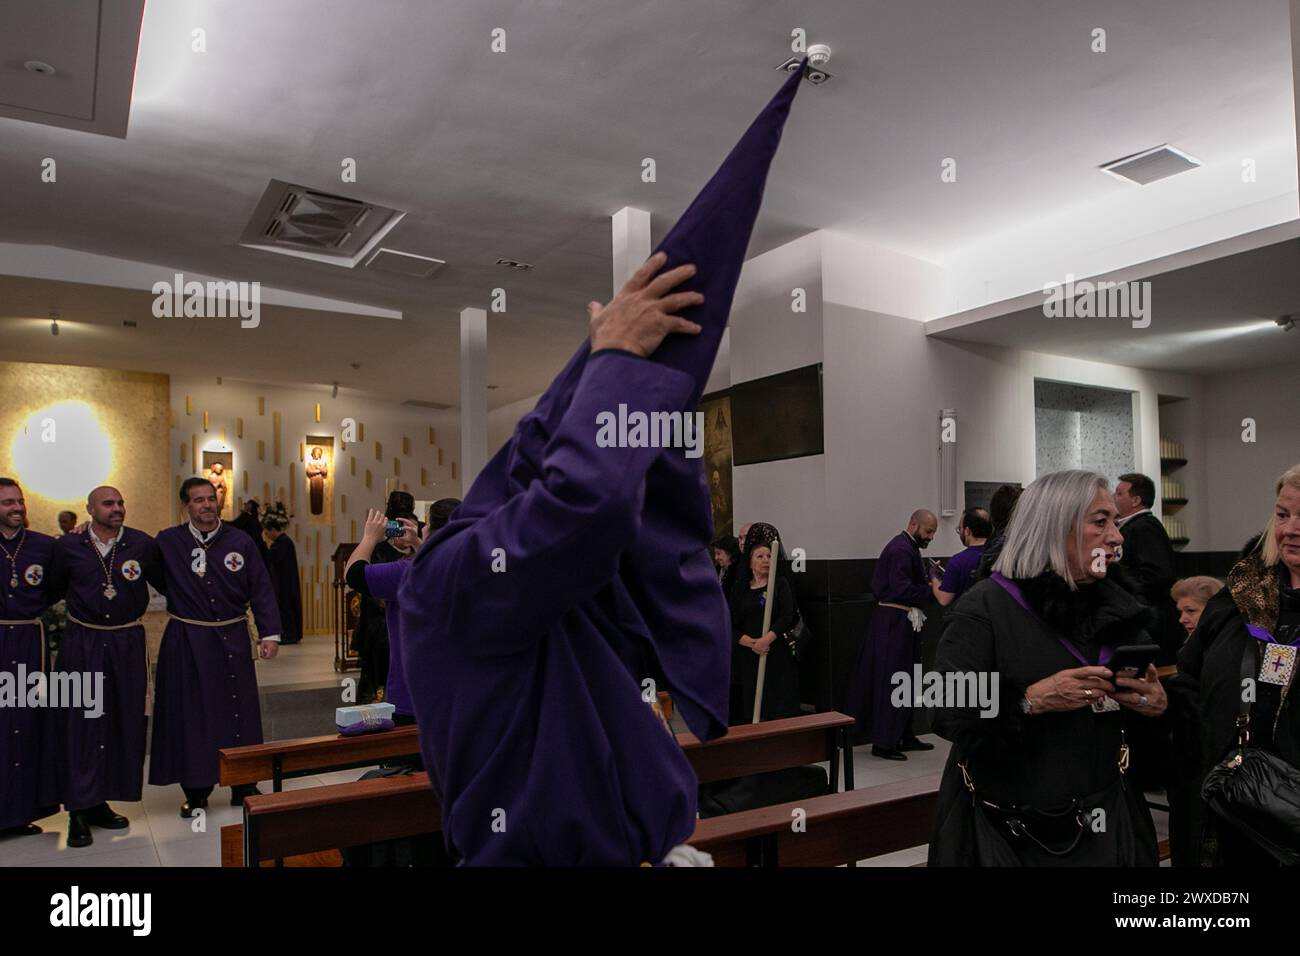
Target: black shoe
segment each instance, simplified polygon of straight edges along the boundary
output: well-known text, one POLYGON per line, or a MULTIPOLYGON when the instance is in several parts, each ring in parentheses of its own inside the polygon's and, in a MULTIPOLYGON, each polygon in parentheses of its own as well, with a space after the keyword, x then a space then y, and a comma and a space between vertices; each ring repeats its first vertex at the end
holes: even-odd
POLYGON ((130 822, 128 818, 113 811, 106 802, 95 808, 83 812, 90 825, 105 829, 117 830, 129 828, 130 822))
POLYGON ((260 795, 261 793, 256 784, 245 784, 233 786, 231 792, 231 806, 242 806, 245 797, 255 795, 260 795))
POLYGON ((67 840, 67 846, 73 848, 79 848, 91 845, 93 840, 87 813, 83 811, 74 811, 69 813, 69 824, 67 840))
POLYGON ((187 819, 192 817, 196 811, 207 808, 207 798, 202 799, 188 800, 182 804, 180 811, 180 816, 187 819))
POLYGON ((935 749, 935 745, 931 743, 922 741, 918 738, 914 736, 903 739, 898 748, 901 751, 929 751, 935 749))
POLYGON ((0 829, 0 838, 24 836, 41 834, 44 830, 33 822, 4 829, 0 829))
POLYGON ((907 756, 900 749, 884 749, 873 745, 871 752, 872 756, 884 759, 900 761, 907 759, 907 756))

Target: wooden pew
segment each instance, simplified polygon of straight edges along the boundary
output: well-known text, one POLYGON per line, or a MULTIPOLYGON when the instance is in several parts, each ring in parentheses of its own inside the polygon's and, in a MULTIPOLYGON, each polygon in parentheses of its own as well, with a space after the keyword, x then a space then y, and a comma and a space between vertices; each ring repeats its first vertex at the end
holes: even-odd
MULTIPOLYGON (((420 773, 245 797, 243 835, 245 865, 254 866, 263 862, 439 830, 441 814, 424 773, 420 773), (391 828, 375 834, 375 818, 391 828)), ((847 750, 853 719, 841 713, 824 713, 734 727, 722 738, 704 743, 688 732, 676 736, 702 784, 830 760, 832 786, 838 785, 838 769, 845 751, 851 756, 844 764, 845 787, 853 787, 851 750, 847 750)), ((268 766, 278 767, 282 777, 322 769, 321 761, 360 760, 367 751, 355 742, 398 735, 381 748, 387 756, 398 756, 411 745, 413 727, 355 738, 322 737, 222 750, 222 784, 261 781, 268 766)))
MULTIPOLYGON (((725 737, 705 743, 689 732, 676 735, 702 784, 829 760, 832 787, 838 787, 842 755, 851 752, 849 734, 854 719, 834 711, 731 727, 725 737)), ((353 737, 334 735, 277 741, 256 745, 222 749, 219 753, 219 783, 225 787, 271 779, 274 793, 283 791, 283 780, 326 772, 372 766, 386 760, 419 755, 419 743, 414 725, 353 737)), ((853 789, 853 761, 844 761, 844 789, 853 789)))
POLYGON ((424 772, 400 776, 387 777, 246 797, 243 804, 243 863, 250 868, 264 862, 387 840, 440 832, 441 811, 424 772))
POLYGON ((219 783, 223 786, 252 784, 271 779, 275 793, 283 790, 283 780, 327 772, 373 766, 387 760, 419 755, 418 737, 414 726, 403 726, 386 731, 349 737, 337 735, 290 739, 254 745, 220 749, 219 754, 219 783))
POLYGON ((842 792, 700 820, 689 844, 712 855, 716 866, 836 866, 926 844, 930 837, 941 775, 936 773, 905 781, 842 792), (803 832, 794 831, 795 810, 804 810, 803 832))

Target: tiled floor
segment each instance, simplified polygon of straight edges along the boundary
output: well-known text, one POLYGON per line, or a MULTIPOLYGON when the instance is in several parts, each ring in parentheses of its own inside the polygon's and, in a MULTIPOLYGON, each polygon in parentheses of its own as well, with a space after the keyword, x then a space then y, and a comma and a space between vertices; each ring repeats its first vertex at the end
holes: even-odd
MULTIPOLYGON (((157 787, 146 785, 142 802, 113 805, 115 810, 131 819, 128 831, 93 830, 95 841, 89 848, 71 849, 66 846, 67 816, 62 813, 38 821, 45 831, 42 835, 0 840, 0 866, 220 866, 220 827, 242 821, 242 809, 229 806, 229 788, 217 788, 211 797, 207 816, 202 822, 180 819, 178 809, 184 798, 179 786, 157 787)), ((870 756, 869 744, 856 748, 854 756, 855 785, 858 789, 943 771, 949 744, 936 736, 922 737, 936 745, 934 751, 909 753, 907 761, 888 761, 870 756)), ((924 845, 861 862, 866 866, 913 866, 927 859, 924 845)), ((357 780, 363 770, 350 770, 286 781, 285 789, 296 789, 357 780)), ((1158 811, 1153 814, 1160 837, 1167 831, 1167 815, 1158 811)), ((263 784, 262 789, 269 792, 269 784, 263 784)))

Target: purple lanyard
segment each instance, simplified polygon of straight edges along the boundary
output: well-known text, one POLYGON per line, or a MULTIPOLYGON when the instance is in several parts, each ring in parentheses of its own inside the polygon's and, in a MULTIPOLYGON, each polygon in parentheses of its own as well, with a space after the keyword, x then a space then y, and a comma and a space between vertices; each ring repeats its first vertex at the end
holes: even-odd
POLYGON ((1289 646, 1294 647, 1300 644, 1300 637, 1297 638, 1284 644, 1276 639, 1270 631, 1262 626, 1247 624, 1247 630, 1251 637, 1266 643, 1273 643, 1283 646, 1289 646))
MULTIPOLYGON (((1051 633, 1052 629, 1028 603, 1018 585, 998 572, 994 572, 989 576, 1012 597, 1031 617, 1045 629, 1051 633)), ((1061 645, 1077 660, 1085 666, 1093 666, 1072 643, 1058 635, 1057 638, 1061 645)), ((1107 646, 1103 646, 1099 654, 1098 665, 1105 666, 1114 655, 1114 648, 1107 646)))

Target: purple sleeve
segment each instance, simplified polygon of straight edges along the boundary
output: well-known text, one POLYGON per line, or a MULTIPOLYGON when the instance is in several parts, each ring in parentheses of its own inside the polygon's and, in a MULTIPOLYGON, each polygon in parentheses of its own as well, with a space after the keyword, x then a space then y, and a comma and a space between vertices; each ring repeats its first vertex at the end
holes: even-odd
POLYGON ((363 569, 365 576, 365 582, 371 597, 381 600, 390 601, 396 600, 401 582, 409 563, 405 560, 378 564, 367 563, 363 569))
POLYGON ((464 637, 468 650, 480 655, 515 654, 537 642, 565 612, 591 597, 616 574, 619 556, 637 540, 647 472, 661 454, 681 454, 681 450, 611 445, 597 440, 603 415, 616 415, 624 403, 630 412, 682 411, 695 385, 693 377, 639 357, 607 351, 587 361, 568 409, 542 452, 541 478, 460 532, 417 556, 400 597, 405 612, 426 614, 441 632, 464 637))
POLYGON ((889 580, 891 600, 911 606, 920 606, 932 600, 933 596, 928 583, 923 576, 919 582, 914 572, 914 565, 910 555, 899 550, 889 556, 889 580))
POLYGON ((955 594, 960 586, 961 577, 964 572, 964 568, 957 557, 953 557, 949 562, 944 572, 940 585, 940 590, 950 594, 955 594))

